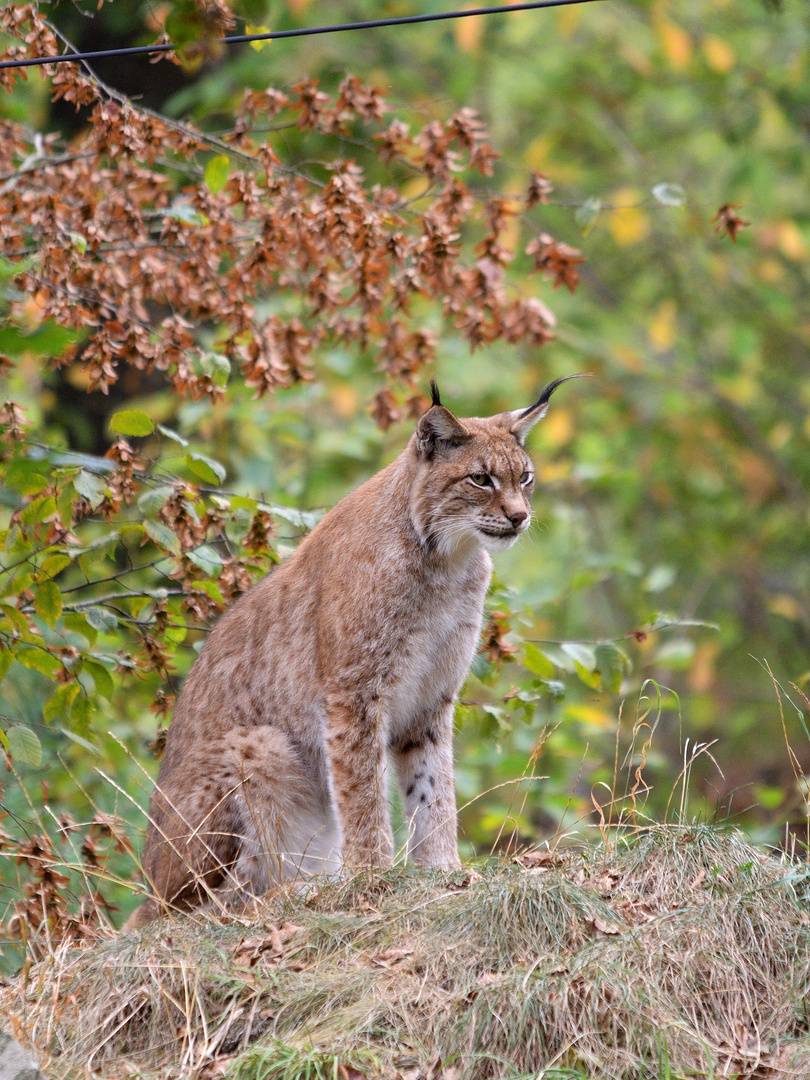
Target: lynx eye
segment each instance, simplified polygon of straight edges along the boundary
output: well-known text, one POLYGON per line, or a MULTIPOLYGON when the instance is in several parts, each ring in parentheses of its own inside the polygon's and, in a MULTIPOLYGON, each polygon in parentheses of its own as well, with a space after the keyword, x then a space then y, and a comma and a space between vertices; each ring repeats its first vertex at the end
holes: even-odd
POLYGON ((525 486, 529 484, 533 479, 533 475, 529 472, 523 472, 520 477, 520 482, 521 486, 525 486))
POLYGON ((476 486, 484 488, 493 486, 493 482, 489 474, 483 473, 478 473, 469 475, 469 478, 476 486))

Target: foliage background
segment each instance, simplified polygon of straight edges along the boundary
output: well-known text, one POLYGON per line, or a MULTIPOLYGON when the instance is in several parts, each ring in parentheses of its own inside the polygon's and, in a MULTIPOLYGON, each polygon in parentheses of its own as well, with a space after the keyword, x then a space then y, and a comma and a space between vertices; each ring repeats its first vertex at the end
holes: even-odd
MULTIPOLYGON (((759 837, 777 841, 786 822, 807 842, 809 746, 804 695, 810 681, 810 564, 808 486, 810 471, 809 259, 810 14, 800 0, 609 3, 217 51, 225 5, 113 3, 39 4, 39 11, 79 48, 141 43, 165 29, 174 40, 210 42, 201 54, 187 48, 180 64, 116 61, 94 68, 101 79, 153 109, 219 137, 231 128, 244 88, 286 90, 309 78, 333 96, 348 72, 379 88, 413 132, 468 107, 478 111, 500 156, 492 177, 462 174, 478 199, 459 242, 474 264, 486 196, 500 191, 518 211, 500 229, 514 295, 539 298, 557 316, 554 342, 470 342, 430 297, 415 297, 413 318, 436 335, 436 358, 404 374, 380 369, 375 348, 324 341, 307 350, 312 377, 257 399, 236 368, 216 359, 223 328, 201 319, 192 331, 193 375, 225 393, 181 394, 161 377, 131 369, 105 394, 90 390, 80 351, 87 340, 68 318, 45 317, 30 278, 53 235, 2 233, 4 398, 25 409, 26 435, 6 410, 2 500, 2 720, 10 767, 4 794, 8 832, 27 841, 68 814, 104 846, 122 837, 104 815, 119 813, 137 834, 156 762, 149 750, 169 695, 176 692, 221 598, 223 563, 235 549, 258 571, 289 551, 302 527, 398 452, 410 431, 409 402, 435 374, 448 404, 462 416, 527 405, 548 379, 586 369, 596 377, 562 388, 532 439, 537 468, 536 525, 521 545, 498 559, 489 650, 478 658, 459 709, 458 786, 467 855, 512 837, 537 839, 598 822, 592 808, 631 788, 640 763, 646 769, 629 805, 658 818, 673 812, 740 819, 759 837), (225 515, 232 550, 212 525, 184 561, 160 511, 179 480, 197 511, 225 515), (134 499, 106 516, 113 414, 137 410, 115 423, 149 468, 134 499), (573 293, 536 273, 526 247, 540 231, 576 248, 586 257, 573 293), (167 572, 180 566, 214 602, 208 607, 155 591, 178 588, 167 572), (712 221, 723 204, 739 204, 746 226, 733 244, 712 221), (33 554, 52 534, 56 511, 68 523, 83 498, 81 522, 45 554, 33 554), (523 200, 533 171, 553 184, 549 202, 526 209, 523 200), (136 438, 140 413, 169 430, 136 438), (275 533, 241 543, 258 521, 275 533), (797 703, 781 702, 766 666, 797 703), (711 752, 678 777, 701 743, 711 752), (124 587, 141 597, 103 602, 124 587), (546 779, 514 785, 532 771, 546 779), (43 564, 64 551, 70 562, 43 564)), ((0 115, 24 127, 28 141, 52 132, 54 154, 79 145, 89 115, 51 97, 49 78, 36 71, 0 99, 0 115)), ((284 27, 433 10, 428 4, 249 1, 233 7, 241 25, 284 27)), ((262 134, 285 163, 323 175, 315 163, 356 156, 374 181, 385 171, 360 131, 337 136, 292 126, 262 134)), ((223 150, 207 146, 183 169, 169 153, 152 164, 174 194, 192 185, 215 194, 223 150)), ((393 179, 416 216, 426 211, 425 180, 394 166, 393 179)), ((0 182, 25 192, 27 151, 19 149, 0 182)), ((26 886, 4 858, 5 903, 16 903, 26 886)), ((86 861, 85 832, 61 821, 62 840, 86 861)), ((126 889, 106 880, 102 892, 124 908, 132 904, 126 889)), ((131 856, 115 854, 104 875, 129 875, 131 856)), ((262 312, 292 314, 269 291, 262 312)), ((81 254, 82 235, 61 244, 81 254)), ((192 212, 182 227, 203 228, 192 212)))

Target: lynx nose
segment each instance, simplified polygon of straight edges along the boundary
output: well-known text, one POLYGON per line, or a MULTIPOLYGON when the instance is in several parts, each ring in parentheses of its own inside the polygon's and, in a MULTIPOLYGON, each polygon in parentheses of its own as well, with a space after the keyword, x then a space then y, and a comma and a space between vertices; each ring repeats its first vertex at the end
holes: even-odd
POLYGON ((511 512, 505 512, 508 519, 514 528, 518 528, 525 522, 529 515, 525 510, 515 510, 511 512))

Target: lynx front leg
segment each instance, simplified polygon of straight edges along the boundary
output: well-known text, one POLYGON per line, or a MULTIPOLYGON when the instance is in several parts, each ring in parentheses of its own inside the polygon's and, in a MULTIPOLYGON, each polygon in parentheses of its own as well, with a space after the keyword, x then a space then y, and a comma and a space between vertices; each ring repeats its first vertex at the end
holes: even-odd
POLYGON ((457 847, 457 819, 453 767, 453 701, 449 700, 410 728, 406 734, 390 747, 401 791, 409 827, 408 854, 417 865, 445 869, 456 869, 460 864, 457 847))
POLYGON ((366 703, 359 700, 342 698, 328 702, 326 740, 331 778, 331 789, 341 830, 342 861, 349 866, 388 866, 393 858, 393 837, 388 810, 386 763, 383 729, 379 698, 366 703))

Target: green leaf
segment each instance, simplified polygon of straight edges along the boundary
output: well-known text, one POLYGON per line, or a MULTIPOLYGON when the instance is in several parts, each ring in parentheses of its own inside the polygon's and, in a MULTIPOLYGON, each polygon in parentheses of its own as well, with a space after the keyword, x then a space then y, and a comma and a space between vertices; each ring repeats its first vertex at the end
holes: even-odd
POLYGON ((118 620, 114 613, 103 607, 94 605, 84 609, 83 613, 86 620, 90 627, 99 632, 110 632, 116 629, 118 625, 118 620))
POLYGON ((95 756, 100 756, 100 752, 98 748, 91 743, 75 733, 63 727, 58 728, 67 738, 81 746, 86 750, 92 752, 95 756))
POLYGON ((593 689, 599 689, 601 684, 600 673, 590 669, 576 660, 574 664, 576 673, 582 682, 589 687, 593 689))
POLYGON ((115 689, 114 681, 106 666, 95 660, 89 659, 85 659, 84 664, 84 669, 91 674, 95 685, 96 691, 107 700, 111 700, 115 689))
POLYGON ((681 618, 676 615, 660 612, 655 614, 644 628, 649 633, 673 627, 692 627, 709 629, 715 631, 719 631, 719 626, 715 623, 700 620, 681 618))
POLYGON ((217 603, 223 603, 224 599, 220 588, 216 582, 212 579, 204 580, 194 581, 194 588, 200 590, 210 597, 217 603))
POLYGON ((0 647, 0 683, 4 679, 14 659, 14 654, 12 650, 4 647, 0 647))
POLYGON ((43 561, 39 569, 39 578, 54 578, 71 563, 72 559, 69 555, 62 553, 58 553, 47 556, 43 561))
POLYGON ((649 592, 659 592, 664 590, 673 584, 677 575, 676 569, 669 565, 663 564, 659 564, 650 571, 642 583, 642 588, 649 592))
POLYGON ((139 511, 147 517, 151 517, 158 513, 168 499, 174 492, 174 488, 167 485, 162 485, 151 490, 147 490, 140 495, 137 501, 137 507, 139 511))
POLYGON ((72 727, 87 732, 89 731, 93 708, 90 698, 83 694, 77 697, 73 704, 70 717, 72 727))
POLYGON ((174 627, 167 627, 163 634, 166 641, 176 645, 181 644, 185 639, 187 635, 187 629, 183 626, 178 626, 174 627))
POLYGON ((28 352, 42 356, 59 357, 69 346, 77 341, 79 336, 76 332, 60 326, 53 322, 47 321, 40 324, 29 334, 11 325, 0 328, 0 352, 13 356, 18 356, 28 352))
POLYGON ((20 521, 25 524, 35 524, 42 523, 54 513, 56 509, 56 502, 53 496, 49 495, 45 495, 31 501, 20 514, 20 521))
POLYGON ((18 649, 15 654, 15 659, 28 669, 38 671, 47 676, 52 677, 62 669, 62 664, 49 652, 44 648, 29 646, 25 646, 18 649))
POLYGON ((197 225, 203 225, 207 224, 208 219, 196 210, 187 202, 179 198, 170 208, 167 212, 167 216, 184 224, 197 225))
POLYGON ((128 598, 129 612, 132 617, 138 619, 147 608, 154 602, 152 596, 137 596, 128 598))
POLYGON ((605 642, 598 645, 596 649, 596 656, 597 668, 602 689, 615 693, 619 692, 624 675, 631 669, 630 660, 626 653, 614 642, 605 642))
POLYGON ((63 605, 61 592, 57 584, 52 581, 45 581, 37 588, 34 600, 34 607, 36 612, 46 623, 49 627, 53 628, 61 615, 63 605))
POLYGON ((588 233, 596 221, 602 208, 602 202, 599 198, 593 197, 589 197, 575 212, 575 220, 582 228, 584 234, 588 233))
POLYGON ((578 664, 590 672, 594 671, 596 667, 596 660, 594 648, 590 645, 580 642, 566 642, 561 647, 564 653, 574 660, 575 664, 578 664))
POLYGON ((63 618, 63 623, 66 630, 83 636, 91 646, 95 642, 97 634, 96 629, 91 627, 87 621, 83 613, 79 612, 69 611, 64 613, 63 618))
POLYGON ((85 470, 81 470, 73 479, 73 485, 77 493, 88 501, 94 511, 104 499, 107 489, 107 485, 103 479, 85 470))
POLYGON ((109 421, 109 427, 112 432, 119 435, 140 437, 150 435, 156 428, 151 418, 143 411, 131 409, 129 410, 121 410, 113 414, 109 421))
POLYGON ((168 438, 184 447, 188 447, 188 440, 172 429, 161 424, 157 424, 156 427, 159 432, 168 438))
POLYGON ((655 662, 665 667, 677 670, 687 670, 696 650, 695 643, 689 638, 675 638, 663 643, 657 650, 655 654, 655 662))
POLYGON ((528 670, 544 679, 553 677, 555 670, 554 664, 536 645, 530 642, 524 642, 523 647, 524 651, 522 663, 528 670))
POLYGON ((24 637, 29 635, 28 622, 24 614, 17 609, 13 604, 7 603, 0 603, 0 616, 5 617, 17 634, 24 637))
POLYGON ((49 724, 60 718, 67 719, 70 715, 72 705, 81 688, 77 682, 73 682, 60 686, 44 706, 42 711, 43 719, 49 724))
POLYGON ((653 196, 660 204, 670 207, 677 207, 684 204, 686 197, 686 193, 683 187, 676 183, 661 182, 653 186, 652 191, 653 196))
POLYGON ((219 353, 210 352, 204 354, 199 358, 199 362, 202 373, 208 375, 216 386, 222 387, 226 386, 231 372, 231 365, 227 356, 219 353))
POLYGON ((204 182, 211 192, 215 194, 222 190, 227 182, 229 169, 229 158, 225 155, 219 155, 210 159, 206 165, 204 172, 204 182))
POLYGON ((28 728, 20 725, 14 725, 6 731, 9 755, 16 761, 36 768, 41 764, 42 756, 42 750, 40 742, 35 733, 28 728))
POLYGON ((244 496, 232 496, 227 505, 223 509, 230 508, 234 510, 245 510, 254 513, 259 507, 259 501, 253 498, 244 496))
POLYGON ((203 545, 186 553, 193 564, 197 566, 210 576, 223 565, 223 561, 216 549, 209 545, 203 545))
POLYGON ((47 462, 27 459, 18 459, 10 463, 5 471, 5 485, 22 495, 33 494, 42 490, 49 482, 49 467, 47 462))
POLYGON ((168 526, 163 523, 163 522, 151 519, 146 519, 143 524, 144 530, 151 540, 158 546, 176 555, 180 554, 180 545, 178 539, 168 526))
POLYGON ((225 467, 219 462, 196 452, 186 454, 186 463, 188 467, 194 474, 207 483, 216 485, 223 482, 227 474, 225 467))
POLYGON ((561 680, 547 679, 541 679, 539 684, 547 694, 557 700, 562 700, 565 696, 565 685, 561 680))
POLYGON ((504 707, 490 703, 482 702, 479 707, 487 715, 492 717, 497 723, 499 728, 503 731, 510 731, 512 726, 510 717, 507 711, 504 707))
POLYGON ((3 596, 17 597, 32 584, 35 572, 35 566, 28 564, 19 567, 12 573, 3 585, 1 592, 3 596))
POLYGON ((272 505, 261 503, 259 508, 279 518, 300 529, 312 530, 324 515, 324 511, 301 511, 294 508, 276 504, 272 505))

